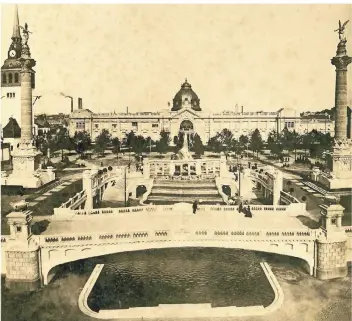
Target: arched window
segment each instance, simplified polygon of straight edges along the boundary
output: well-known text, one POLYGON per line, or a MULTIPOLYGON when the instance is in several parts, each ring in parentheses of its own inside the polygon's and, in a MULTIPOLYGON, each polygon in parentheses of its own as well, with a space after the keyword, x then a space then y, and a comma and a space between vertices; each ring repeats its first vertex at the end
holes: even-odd
POLYGON ((5 73, 3 74, 2 75, 2 83, 5 84, 7 83, 7 78, 5 73))
POLYGON ((10 73, 8 76, 9 83, 12 83, 13 81, 13 75, 10 73))
POLYGON ((14 82, 17 83, 19 82, 19 74, 17 73, 15 73, 14 78, 14 82))

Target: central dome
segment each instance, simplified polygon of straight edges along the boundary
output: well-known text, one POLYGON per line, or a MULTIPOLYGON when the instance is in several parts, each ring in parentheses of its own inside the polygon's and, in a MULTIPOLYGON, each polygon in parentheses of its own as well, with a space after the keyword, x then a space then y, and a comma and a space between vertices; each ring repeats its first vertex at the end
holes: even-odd
POLYGON ((171 110, 172 111, 177 111, 182 109, 183 108, 190 108, 194 110, 195 111, 201 111, 200 105, 200 101, 196 93, 193 91, 191 86, 186 79, 184 83, 181 86, 181 88, 175 96, 173 100, 173 106, 171 110))

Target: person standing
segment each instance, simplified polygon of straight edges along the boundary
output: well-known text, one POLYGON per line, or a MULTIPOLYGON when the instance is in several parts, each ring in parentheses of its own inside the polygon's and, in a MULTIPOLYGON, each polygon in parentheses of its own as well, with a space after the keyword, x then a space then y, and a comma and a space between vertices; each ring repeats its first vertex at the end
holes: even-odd
POLYGON ((198 203, 196 199, 193 203, 193 207, 192 205, 193 209, 193 214, 197 214, 196 213, 198 207, 198 203))

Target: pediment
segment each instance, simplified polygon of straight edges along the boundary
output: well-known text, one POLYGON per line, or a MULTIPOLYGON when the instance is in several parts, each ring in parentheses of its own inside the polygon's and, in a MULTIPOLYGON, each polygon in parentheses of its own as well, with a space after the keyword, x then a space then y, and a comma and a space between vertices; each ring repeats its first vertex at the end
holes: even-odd
POLYGON ((172 116, 172 119, 176 118, 180 118, 180 117, 182 118, 187 117, 187 116, 191 118, 195 118, 199 119, 200 118, 199 115, 198 115, 191 109, 182 109, 181 111, 176 114, 172 116))

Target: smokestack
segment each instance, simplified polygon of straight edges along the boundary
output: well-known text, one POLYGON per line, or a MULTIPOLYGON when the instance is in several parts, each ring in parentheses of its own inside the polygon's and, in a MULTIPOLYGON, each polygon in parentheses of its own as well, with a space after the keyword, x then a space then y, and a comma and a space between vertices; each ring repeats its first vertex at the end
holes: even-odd
POLYGON ((73 103, 73 99, 71 99, 71 113, 73 113, 73 108, 74 110, 73 103))
POLYGON ((243 114, 243 106, 241 106, 241 114, 243 114))
POLYGON ((78 98, 78 109, 83 109, 83 103, 82 98, 78 98))
POLYGON ((126 108, 126 113, 128 114, 129 113, 128 109, 128 105, 126 108))

